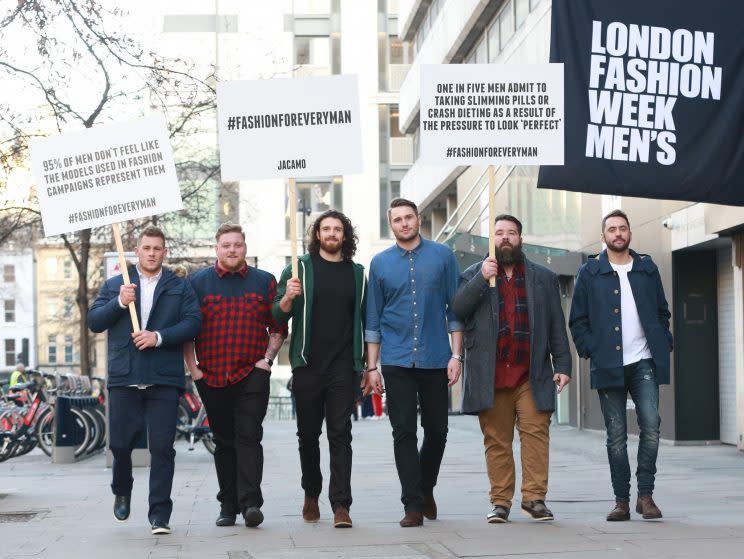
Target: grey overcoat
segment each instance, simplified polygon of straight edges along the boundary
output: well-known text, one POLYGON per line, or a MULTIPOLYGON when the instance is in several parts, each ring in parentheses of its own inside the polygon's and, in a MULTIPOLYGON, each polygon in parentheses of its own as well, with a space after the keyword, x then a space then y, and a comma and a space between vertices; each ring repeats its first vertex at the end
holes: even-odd
MULTIPOLYGON (((474 414, 492 407, 493 403, 499 310, 498 289, 489 287, 481 272, 481 263, 475 263, 461 274, 459 287, 453 302, 453 312, 465 323, 464 340, 465 362, 463 376, 463 391, 462 412, 468 414, 474 414)), ((556 389, 553 379, 554 371, 571 376, 571 357, 565 321, 561 303, 558 277, 548 269, 525 259, 525 274, 530 332, 530 364, 529 381, 537 409, 552 412, 555 408, 556 389)))

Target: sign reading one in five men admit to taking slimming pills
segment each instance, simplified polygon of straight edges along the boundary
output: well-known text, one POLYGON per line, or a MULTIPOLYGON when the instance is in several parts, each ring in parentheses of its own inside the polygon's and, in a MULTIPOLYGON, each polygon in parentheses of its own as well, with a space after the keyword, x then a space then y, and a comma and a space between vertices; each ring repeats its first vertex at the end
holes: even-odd
POLYGON ((445 65, 421 65, 421 159, 427 164, 475 165, 480 164, 563 165, 564 146, 563 111, 563 66, 558 64, 524 65, 449 64, 445 65))
POLYGON ((102 125, 90 129, 31 141, 31 157, 45 234, 49 236, 179 210, 183 208, 165 118, 151 117, 135 121, 102 125))
POLYGON ((282 177, 293 178, 361 173, 362 169, 361 138, 357 77, 336 75, 323 77, 220 82, 217 88, 221 171, 223 180, 246 180, 282 177))

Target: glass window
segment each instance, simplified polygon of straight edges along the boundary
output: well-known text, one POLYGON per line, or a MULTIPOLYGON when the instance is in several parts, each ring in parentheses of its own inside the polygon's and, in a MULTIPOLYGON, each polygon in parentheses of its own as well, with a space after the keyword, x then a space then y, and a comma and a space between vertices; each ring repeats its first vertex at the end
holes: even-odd
POLYGON ((530 10, 536 9, 534 8, 538 5, 539 5, 542 0, 530 0, 530 10))
POLYGON ((56 335, 48 335, 48 363, 53 364, 57 362, 57 352, 56 339, 56 335))
POLYGON ((56 300, 46 300, 46 317, 50 319, 57 319, 58 306, 56 300))
POLYGON ((515 20, 516 24, 515 25, 517 29, 524 23, 529 13, 530 9, 529 4, 529 0, 515 0, 515 20))
POLYGON ((63 275, 64 279, 68 280, 72 278, 72 261, 69 257, 64 260, 63 267, 63 275))
POLYGON ((16 319, 16 315, 15 300, 13 299, 8 299, 4 301, 4 316, 5 322, 9 323, 13 323, 16 319))
POLYGON ((497 18, 488 30, 487 34, 489 58, 489 62, 495 62, 500 52, 499 25, 499 21, 497 18))
POLYGON ((15 366, 16 361, 15 339, 5 339, 4 343, 5 357, 5 365, 10 367, 15 366))
POLYGON ((47 279, 49 280, 56 279, 57 269, 57 261, 56 257, 47 257, 45 263, 47 279))
POLYGON ((67 334, 64 338, 65 345, 64 346, 64 363, 73 363, 73 349, 72 336, 67 334))
POLYGON ((397 37, 392 36, 389 38, 390 54, 390 64, 411 64, 413 59, 413 51, 411 43, 402 41, 397 37))
POLYGON ((380 238, 391 238, 391 232, 388 224, 387 211, 391 200, 400 196, 400 181, 391 181, 386 178, 380 178, 380 238))
POLYGON ((73 300, 69 297, 64 298, 63 317, 66 321, 72 319, 73 309, 73 300))
POLYGON ((14 265, 4 265, 3 270, 3 282, 10 283, 15 282, 15 269, 14 265))
POLYGON ((330 14, 331 10, 330 0, 293 0, 293 13, 301 15, 321 15, 330 14))
POLYGON ((295 64, 300 65, 306 65, 330 67, 330 37, 313 37, 297 36, 295 39, 295 64))
MULTIPOLYGON (((319 214, 330 209, 335 209, 342 211, 343 205, 341 177, 336 177, 333 181, 312 183, 296 181, 296 187, 298 199, 297 206, 298 216, 297 220, 298 226, 298 238, 303 239, 307 229, 319 214)), ((285 222, 285 234, 289 239, 289 216, 287 215, 285 222)), ((288 199, 287 201, 287 214, 288 212, 288 199)))
POLYGON ((511 0, 509 0, 502 11, 499 17, 500 27, 500 41, 501 49, 503 49, 514 34, 514 7, 511 0))
POLYGON ((487 53, 487 44, 486 39, 484 36, 479 42, 475 48, 476 58, 476 63, 481 64, 488 62, 487 53))

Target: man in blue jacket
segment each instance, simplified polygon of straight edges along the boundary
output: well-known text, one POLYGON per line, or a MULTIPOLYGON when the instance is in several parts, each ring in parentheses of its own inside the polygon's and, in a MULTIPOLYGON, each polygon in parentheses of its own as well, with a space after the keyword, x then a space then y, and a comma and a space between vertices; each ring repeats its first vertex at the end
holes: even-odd
POLYGON ((652 497, 654 488, 660 429, 659 402, 659 384, 669 384, 672 336, 669 330, 670 315, 658 269, 650 257, 629 249, 632 236, 627 215, 618 209, 606 215, 602 222, 602 239, 608 248, 589 259, 578 272, 573 297, 569 324, 579 356, 591 358, 591 387, 597 389, 607 432, 607 450, 616 505, 607 516, 608 521, 630 520, 630 470, 627 448, 626 400, 629 393, 635 405, 640 432, 636 474, 638 489, 636 512, 646 519, 658 519, 663 516, 652 497))
POLYGON ((135 252, 138 258, 138 266, 129 270, 131 284, 124 285, 122 276, 118 275, 106 281, 87 315, 87 324, 93 332, 108 331, 108 368, 110 448, 113 454, 113 479, 111 487, 115 496, 114 515, 117 521, 123 522, 129 518, 131 493, 133 483, 131 453, 139 434, 146 431, 151 458, 148 517, 153 534, 170 534, 169 520, 172 510, 171 490, 174 471, 175 452, 174 445, 179 397, 184 385, 184 371, 182 345, 200 332, 201 316, 195 293, 187 282, 162 266, 166 253, 164 233, 157 227, 147 227, 142 232, 135 252), (142 329, 134 333, 127 305, 135 302, 142 329))

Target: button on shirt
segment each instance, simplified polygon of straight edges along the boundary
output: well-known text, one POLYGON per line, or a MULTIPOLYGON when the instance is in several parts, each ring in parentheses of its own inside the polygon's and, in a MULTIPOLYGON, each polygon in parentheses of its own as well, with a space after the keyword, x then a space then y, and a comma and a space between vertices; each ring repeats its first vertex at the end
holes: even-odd
POLYGON ((370 264, 365 341, 381 344, 381 364, 387 365, 422 368, 445 368, 452 354, 447 332, 462 331, 464 327, 456 319, 450 308, 459 281, 459 268, 453 251, 447 246, 421 238, 420 244, 411 251, 402 248, 396 244, 375 256, 370 264))

